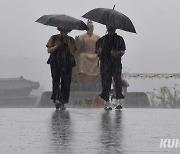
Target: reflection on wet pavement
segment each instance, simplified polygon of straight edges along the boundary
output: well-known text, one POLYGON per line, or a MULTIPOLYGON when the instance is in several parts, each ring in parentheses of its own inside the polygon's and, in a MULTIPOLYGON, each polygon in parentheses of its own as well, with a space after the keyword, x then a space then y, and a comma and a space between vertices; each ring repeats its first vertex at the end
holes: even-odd
POLYGON ((66 153, 75 154, 107 154, 111 153, 116 154, 161 154, 168 153, 166 154, 180 153, 180 148, 163 148, 165 149, 160 148, 160 140, 164 138, 179 139, 180 135, 180 113, 178 109, 124 109, 121 111, 105 111, 102 109, 74 109, 70 108, 65 111, 57 111, 51 108, 17 109, 4 109, 0 108, 0 135, 1 139, 0 144, 0 153, 5 154, 57 154, 61 153, 66 154, 66 153))
POLYGON ((110 112, 106 112, 102 113, 102 122, 101 127, 102 131, 101 134, 101 138, 102 148, 101 146, 102 153, 111 152, 117 152, 121 153, 122 149, 122 144, 121 146, 122 140, 122 120, 121 122, 122 116, 121 111, 115 111, 115 114, 113 118, 113 115, 112 117, 110 112))
POLYGON ((72 139, 71 125, 71 121, 69 111, 64 111, 56 110, 58 111, 54 111, 52 115, 52 129, 51 131, 52 135, 51 139, 52 143, 50 144, 50 148, 54 151, 61 151, 63 153, 69 153, 71 149, 71 143, 70 143, 72 139))

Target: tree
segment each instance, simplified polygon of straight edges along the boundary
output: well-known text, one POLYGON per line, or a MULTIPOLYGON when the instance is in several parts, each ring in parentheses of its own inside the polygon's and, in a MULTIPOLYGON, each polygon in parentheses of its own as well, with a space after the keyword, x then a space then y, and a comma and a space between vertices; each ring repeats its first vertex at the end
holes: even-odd
POLYGON ((171 108, 180 107, 180 91, 179 91, 174 88, 174 89, 173 93, 168 87, 164 86, 165 87, 159 87, 161 88, 157 91, 160 93, 156 94, 153 92, 148 94, 150 94, 150 99, 152 103, 152 105, 154 105, 156 107, 171 108))

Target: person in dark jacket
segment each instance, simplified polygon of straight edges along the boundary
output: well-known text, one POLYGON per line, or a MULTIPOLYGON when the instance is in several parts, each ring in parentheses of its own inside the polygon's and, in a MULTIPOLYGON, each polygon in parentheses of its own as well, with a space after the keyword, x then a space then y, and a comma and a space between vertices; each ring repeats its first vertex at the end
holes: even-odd
POLYGON ((58 29, 60 32, 60 34, 55 35, 51 36, 46 46, 48 51, 49 54, 50 52, 50 56, 47 62, 49 64, 50 64, 51 69, 52 83, 52 94, 51 98, 54 102, 56 107, 56 109, 62 108, 60 109, 65 109, 65 105, 64 104, 68 103, 70 94, 70 89, 72 73, 72 67, 76 64, 72 64, 72 59, 73 55, 77 49, 76 48, 75 42, 73 38, 67 35, 71 30, 58 28, 58 29))
POLYGON ((112 110, 111 104, 109 101, 109 96, 111 88, 112 79, 114 80, 115 92, 116 98, 118 103, 116 107, 116 109, 121 109, 122 107, 120 103, 120 99, 123 99, 124 97, 122 93, 122 80, 121 82, 122 67, 121 58, 125 53, 126 48, 125 43, 123 37, 120 36, 115 33, 116 29, 113 27, 107 27, 107 30, 108 34, 100 38, 96 43, 96 51, 100 58, 101 63, 100 64, 101 79, 102 85, 102 91, 100 95, 100 96, 105 102, 105 109, 108 110, 112 110))

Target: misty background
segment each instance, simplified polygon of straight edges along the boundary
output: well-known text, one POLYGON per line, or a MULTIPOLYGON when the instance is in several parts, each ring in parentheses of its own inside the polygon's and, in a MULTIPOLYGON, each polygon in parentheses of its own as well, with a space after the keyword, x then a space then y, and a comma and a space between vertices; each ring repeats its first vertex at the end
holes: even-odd
MULTIPOLYGON (((64 1, 60 0, 18 0, 14 1, 10 0, 1 0, 0 11, 0 62, 0 78, 7 78, 23 76, 24 78, 35 81, 39 81, 44 90, 51 90, 51 78, 49 65, 45 64, 50 54, 47 53, 46 44, 51 35, 59 33, 55 27, 46 26, 35 22, 40 16, 47 14, 66 14, 81 19, 86 23, 87 20, 81 17, 85 13, 94 8, 102 7, 107 8, 113 8, 113 5, 116 5, 115 9, 120 12, 128 16, 131 20, 136 28, 137 34, 117 30, 117 33, 124 37, 127 49, 122 61, 124 72, 135 73, 179 73, 180 60, 180 45, 179 40, 180 28, 180 20, 179 16, 180 12, 180 4, 179 0, 150 0, 146 1, 142 0, 113 0, 109 1, 99 0, 88 0, 90 1, 78 0, 75 1, 69 0, 64 1)), ((175 84, 179 84, 179 79, 126 79, 130 85, 127 91, 150 91, 154 88, 157 88, 164 85, 171 86, 175 84)), ((106 30, 105 26, 94 22, 94 32, 100 36, 104 35, 106 30)), ((86 33, 85 31, 72 31, 69 35, 73 37, 86 33)))

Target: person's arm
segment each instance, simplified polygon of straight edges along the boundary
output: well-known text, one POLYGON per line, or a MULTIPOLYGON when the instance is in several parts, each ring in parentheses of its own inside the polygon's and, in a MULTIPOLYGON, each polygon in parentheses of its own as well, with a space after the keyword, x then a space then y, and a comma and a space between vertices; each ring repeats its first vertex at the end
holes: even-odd
POLYGON ((61 43, 59 42, 57 42, 53 45, 55 46, 49 47, 47 47, 47 49, 48 53, 52 53, 56 51, 61 45, 61 43))
POLYGON ((54 39, 54 35, 53 37, 52 35, 48 42, 46 46, 47 47, 47 51, 48 53, 52 53, 56 51, 61 45, 60 41, 54 41, 55 37, 54 39))
POLYGON ((120 37, 115 38, 119 41, 117 41, 117 45, 116 50, 111 50, 111 56, 116 57, 122 57, 125 53, 126 48, 125 43, 123 38, 119 36, 120 37))
POLYGON ((116 57, 122 57, 125 53, 125 51, 111 50, 111 56, 116 57))

